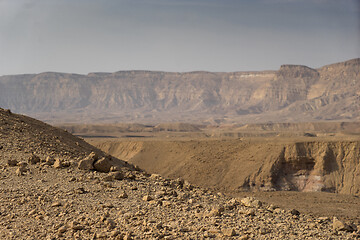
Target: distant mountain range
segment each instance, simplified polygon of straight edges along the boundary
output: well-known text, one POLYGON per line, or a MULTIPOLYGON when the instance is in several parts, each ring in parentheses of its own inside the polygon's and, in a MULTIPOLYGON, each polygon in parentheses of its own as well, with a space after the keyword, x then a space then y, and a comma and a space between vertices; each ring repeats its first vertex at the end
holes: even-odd
POLYGON ((202 71, 181 73, 150 71, 121 71, 113 73, 91 73, 85 75, 49 72, 37 74, 9 75, 0 77, 0 107, 10 109, 15 112, 29 115, 48 122, 140 122, 144 123, 165 122, 186 122, 226 124, 240 122, 246 123, 277 122, 324 121, 328 120, 339 121, 360 121, 360 58, 324 66, 318 69, 314 69, 299 65, 282 65, 278 71, 242 72, 206 72, 202 71))

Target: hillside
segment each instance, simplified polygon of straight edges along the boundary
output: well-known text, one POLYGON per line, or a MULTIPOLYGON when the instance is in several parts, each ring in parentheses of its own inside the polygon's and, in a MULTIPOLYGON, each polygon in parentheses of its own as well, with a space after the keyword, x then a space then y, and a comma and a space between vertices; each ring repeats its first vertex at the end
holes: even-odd
POLYGON ((263 239, 286 238, 351 239, 359 237, 358 222, 354 217, 350 223, 336 217, 332 220, 327 216, 315 216, 301 213, 295 209, 282 209, 274 205, 267 204, 253 198, 240 199, 227 197, 222 194, 196 187, 180 179, 173 180, 165 179, 158 175, 149 175, 120 160, 105 154, 81 140, 64 131, 25 116, 15 114, 0 108, 0 195, 0 239, 7 239, 129 239, 202 239, 206 238, 223 239, 263 239))
POLYGON ((46 72, 48 73, 5 76, 0 77, 0 107, 11 109, 15 112, 28 114, 49 122, 80 122, 84 123, 99 122, 134 122, 152 123, 167 122, 228 123, 241 122, 248 123, 273 121, 281 122, 320 121, 328 120, 345 121, 360 121, 359 105, 360 101, 360 58, 347 61, 326 66, 317 69, 296 65, 284 65, 277 71, 220 73, 216 72, 194 72, 180 73, 141 71, 123 71, 112 73, 92 73, 85 75, 46 72))

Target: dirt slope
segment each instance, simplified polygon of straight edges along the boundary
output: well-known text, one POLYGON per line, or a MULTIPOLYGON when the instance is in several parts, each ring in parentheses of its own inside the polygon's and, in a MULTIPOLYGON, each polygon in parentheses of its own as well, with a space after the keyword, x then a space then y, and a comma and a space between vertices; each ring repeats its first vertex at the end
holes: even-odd
POLYGON ((137 142, 113 141, 100 143, 96 146, 111 154, 122 158, 141 167, 147 171, 158 173, 164 176, 173 178, 181 177, 195 184, 205 187, 213 187, 227 191, 248 190, 259 190, 264 191, 283 190, 306 191, 323 191, 347 194, 360 195, 360 141, 308 141, 280 140, 276 138, 272 140, 255 140, 251 141, 243 140, 214 140, 192 141, 141 141, 137 142))

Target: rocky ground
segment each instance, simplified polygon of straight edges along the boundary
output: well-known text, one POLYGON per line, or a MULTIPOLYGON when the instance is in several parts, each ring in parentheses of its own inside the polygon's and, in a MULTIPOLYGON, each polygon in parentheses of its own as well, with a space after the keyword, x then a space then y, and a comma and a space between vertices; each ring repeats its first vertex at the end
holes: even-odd
POLYGON ((175 180, 164 179, 157 175, 149 175, 132 166, 112 157, 108 156, 81 140, 63 131, 29 118, 0 109, 0 239, 202 239, 206 238, 229 239, 355 239, 360 237, 360 227, 355 225, 326 217, 316 217, 300 213, 296 210, 284 210, 251 198, 235 199, 208 190, 195 187, 179 179, 175 180))

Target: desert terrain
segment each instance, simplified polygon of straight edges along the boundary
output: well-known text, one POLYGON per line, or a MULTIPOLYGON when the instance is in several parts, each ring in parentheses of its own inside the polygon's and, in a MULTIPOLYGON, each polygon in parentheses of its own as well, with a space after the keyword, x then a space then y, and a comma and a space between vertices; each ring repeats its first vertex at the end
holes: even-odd
POLYGON ((150 173, 156 173, 168 178, 176 179, 180 177, 195 185, 216 191, 220 191, 235 197, 246 196, 255 196, 264 201, 273 203, 289 209, 295 207, 306 213, 321 215, 334 215, 359 222, 359 188, 360 184, 359 159, 360 124, 355 122, 349 123, 330 122, 318 123, 259 124, 213 127, 178 123, 149 126, 125 124, 119 125, 88 125, 62 126, 70 131, 74 131, 87 141, 105 152, 136 165, 150 173))
POLYGON ((5 239, 202 239, 206 238, 225 239, 272 239, 276 238, 299 239, 354 239, 359 237, 359 218, 358 178, 349 179, 348 168, 356 168, 354 176, 358 176, 359 156, 358 140, 304 141, 298 146, 298 140, 278 141, 264 139, 212 138, 208 139, 192 138, 201 127, 178 124, 163 124, 161 129, 146 132, 157 135, 154 139, 150 136, 141 138, 128 136, 107 138, 90 136, 87 141, 114 155, 110 156, 68 132, 22 115, 15 114, 8 110, 0 109, 0 163, 1 171, 0 210, 0 238, 5 239), (294 191, 319 190, 316 182, 309 183, 302 178, 311 179, 316 169, 324 176, 324 190, 338 193, 297 193, 294 191), (277 176, 277 181, 271 178, 278 174, 273 166, 283 167, 290 176, 277 176), (327 163, 327 159, 343 162, 337 169, 327 163), (281 157, 277 165, 271 165, 272 157, 279 153, 281 157), (164 132, 170 140, 163 137, 164 132), (345 154, 346 162, 341 156, 345 154), (287 190, 277 192, 272 190, 287 190), (191 132, 184 132, 184 128, 191 132))
POLYGON ((50 72, 37 74, 0 76, 0 191, 0 239, 272 239, 360 239, 360 84, 360 58, 315 69, 298 65, 282 65, 279 70, 229 73, 198 72, 178 73, 143 71, 123 71, 112 73, 90 73, 86 75, 50 72))

